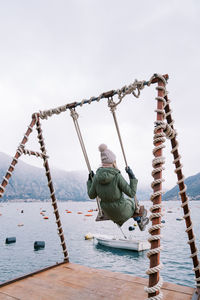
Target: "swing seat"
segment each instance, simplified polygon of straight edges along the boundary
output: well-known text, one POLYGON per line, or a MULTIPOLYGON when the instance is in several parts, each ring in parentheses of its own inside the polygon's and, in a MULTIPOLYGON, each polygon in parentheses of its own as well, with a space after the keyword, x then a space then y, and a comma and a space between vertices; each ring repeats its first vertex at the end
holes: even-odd
MULTIPOLYGON (((110 220, 105 214, 102 210, 103 215, 99 214, 101 213, 99 211, 95 221, 103 221, 110 220)), ((140 208, 139 213, 135 213, 132 217, 141 217, 143 214, 145 208, 143 207, 145 206, 140 206, 140 208)))
POLYGON ((99 211, 95 221, 103 221, 110 220, 105 214, 102 210, 102 216, 99 211))

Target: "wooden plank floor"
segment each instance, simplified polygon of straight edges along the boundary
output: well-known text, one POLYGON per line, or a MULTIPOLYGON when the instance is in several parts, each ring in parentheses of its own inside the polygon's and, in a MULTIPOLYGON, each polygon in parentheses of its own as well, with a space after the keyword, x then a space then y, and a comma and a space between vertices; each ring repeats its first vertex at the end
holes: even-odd
MULTIPOLYGON (((0 287, 0 300, 63 300, 67 299, 74 300, 84 299, 91 300, 103 299, 116 300, 124 300, 128 299, 135 300, 142 300, 147 298, 147 294, 144 292, 144 288, 148 283, 147 279, 110 271, 94 269, 79 265, 70 263, 65 263, 42 272, 35 274, 0 287)), ((194 290, 193 288, 168 283, 164 283, 162 290, 164 295, 163 299, 168 300, 191 300, 194 290)))

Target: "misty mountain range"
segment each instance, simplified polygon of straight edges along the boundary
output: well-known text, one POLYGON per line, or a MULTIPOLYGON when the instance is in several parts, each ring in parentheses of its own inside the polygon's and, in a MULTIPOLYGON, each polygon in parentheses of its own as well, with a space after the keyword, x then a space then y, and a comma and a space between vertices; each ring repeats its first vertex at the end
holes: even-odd
MULTIPOLYGON (((31 201, 46 201, 50 200, 50 194, 49 189, 47 185, 47 179, 45 173, 45 169, 36 167, 23 162, 19 159, 14 171, 5 190, 4 194, 0 201, 18 200, 31 201)), ((56 198, 61 201, 65 201, 69 200, 76 201, 86 201, 90 200, 87 194, 86 182, 88 178, 88 173, 85 171, 67 171, 55 169, 51 169, 51 172, 56 198)), ((0 184, 2 181, 3 177, 8 169, 12 160, 12 157, 4 153, 0 152, 0 184)), ((145 189, 143 190, 138 190, 137 195, 138 200, 148 200, 152 189, 145 189)))
MULTIPOLYGON (((49 189, 47 185, 47 180, 44 168, 39 168, 25 163, 19 159, 14 171, 5 190, 4 196, 0 199, 4 201, 18 199, 29 200, 35 200, 48 201, 50 198, 50 194, 49 189)), ((83 200, 81 201, 88 200, 86 188, 87 173, 83 172, 67 172, 60 170, 52 169, 51 172, 54 187, 57 199, 62 200, 77 200, 75 201, 83 200)), ((0 152, 0 182, 6 173, 6 172, 9 167, 12 160, 12 157, 0 152)))
MULTIPOLYGON (((187 190, 186 192, 188 197, 192 200, 200 200, 200 173, 197 173, 197 174, 186 178, 184 181, 186 186, 187 186, 187 190)), ((164 194, 162 199, 167 201, 170 200, 176 200, 180 199, 180 196, 178 194, 179 190, 177 185, 171 189, 164 194)))
MULTIPOLYGON (((16 200, 31 201, 47 201, 51 199, 44 168, 39 168, 25 163, 19 159, 12 176, 9 181, 4 194, 0 201, 16 200)), ((53 169, 51 171, 55 192, 56 198, 61 201, 65 201, 69 200, 76 201, 88 201, 89 199, 87 194, 86 183, 89 174, 85 171, 68 171, 53 169)), ((185 183, 187 186, 187 195, 193 200, 200 200, 200 173, 185 179, 185 183)), ((12 157, 4 153, 0 152, 0 184, 2 181, 4 175, 5 177, 6 172, 9 167, 12 160, 12 157)), ((163 200, 167 201, 172 200, 178 200, 178 185, 168 191, 163 196, 163 200)), ((149 200, 152 192, 150 188, 148 189, 139 189, 137 192, 137 196, 138 200, 149 200)))

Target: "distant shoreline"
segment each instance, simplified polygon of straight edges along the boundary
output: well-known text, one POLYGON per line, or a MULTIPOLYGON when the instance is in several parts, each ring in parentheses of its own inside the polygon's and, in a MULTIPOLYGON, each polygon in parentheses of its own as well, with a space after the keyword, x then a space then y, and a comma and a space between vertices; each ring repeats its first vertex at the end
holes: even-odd
MULTIPOLYGON (((5 203, 51 203, 51 199, 45 200, 29 199, 30 200, 22 199, 14 199, 12 200, 6 200, 0 201, 0 204, 5 203)), ((57 202, 96 202, 96 200, 89 200, 91 199, 85 200, 73 200, 69 199, 65 200, 58 200, 57 198, 57 202)))
MULTIPOLYGON (((8 200, 0 201, 0 204, 7 203, 51 203, 51 199, 46 200, 30 199, 14 199, 12 200, 8 200)), ((90 202, 92 203, 97 201, 95 200, 90 200, 92 199, 84 200, 85 199, 78 200, 74 200, 70 199, 64 200, 57 199, 57 202, 61 203, 64 202, 90 202)), ((181 202, 181 200, 179 199, 174 199, 166 200, 162 199, 162 202, 170 202, 168 201, 177 202, 181 202)), ((191 199, 188 201, 200 201, 200 199, 191 199)), ((140 200, 140 202, 145 202, 150 201, 149 199, 147 200, 140 200)))

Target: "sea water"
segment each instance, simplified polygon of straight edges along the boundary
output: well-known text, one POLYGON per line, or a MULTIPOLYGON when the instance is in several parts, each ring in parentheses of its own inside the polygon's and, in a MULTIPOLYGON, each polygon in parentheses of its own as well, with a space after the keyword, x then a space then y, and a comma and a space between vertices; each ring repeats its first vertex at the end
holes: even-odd
MULTIPOLYGON (((57 226, 53 212, 53 208, 50 202, 39 202, 35 203, 17 202, 0 204, 0 283, 37 270, 63 261, 63 255, 59 237, 57 233, 57 226), (38 251, 34 250, 34 241, 45 241, 45 248, 38 251), (6 237, 16 237, 16 243, 10 244, 5 244, 6 237), (45 215, 49 219, 44 219, 45 215), (41 213, 43 209, 43 216, 41 213)), ((116 225, 110 221, 99 222, 95 222, 97 212, 88 212, 88 210, 96 208, 96 202, 76 202, 69 201, 65 202, 58 202, 60 217, 64 232, 70 262, 88 266, 94 268, 105 269, 124 273, 142 277, 147 277, 145 272, 149 267, 149 260, 146 255, 147 251, 139 252, 141 253, 125 250, 114 249, 98 245, 92 240, 85 240, 85 235, 90 232, 99 234, 114 235, 118 237, 123 237, 122 233, 116 225), (92 216, 84 216, 87 214, 92 214, 92 216), (82 211, 82 215, 77 213, 82 211), (72 212, 67 213, 67 210, 72 212)), ((190 257, 190 248, 188 242, 184 220, 176 221, 183 216, 181 205, 180 201, 170 201, 168 202, 163 202, 163 210, 165 223, 161 231, 162 235, 161 244, 163 247, 161 254, 161 261, 163 264, 161 275, 165 281, 190 286, 195 286, 192 261, 190 257)), ((197 246, 199 249, 200 233, 200 224, 199 220, 200 202, 196 201, 190 201, 191 214, 197 246)), ((133 226, 134 222, 132 219, 125 223, 122 227, 124 234, 129 237, 142 239, 148 239, 149 234, 148 230, 141 232, 138 227, 133 231, 128 231, 129 226, 133 226)), ((148 208, 152 205, 149 201, 143 203, 148 208)))

